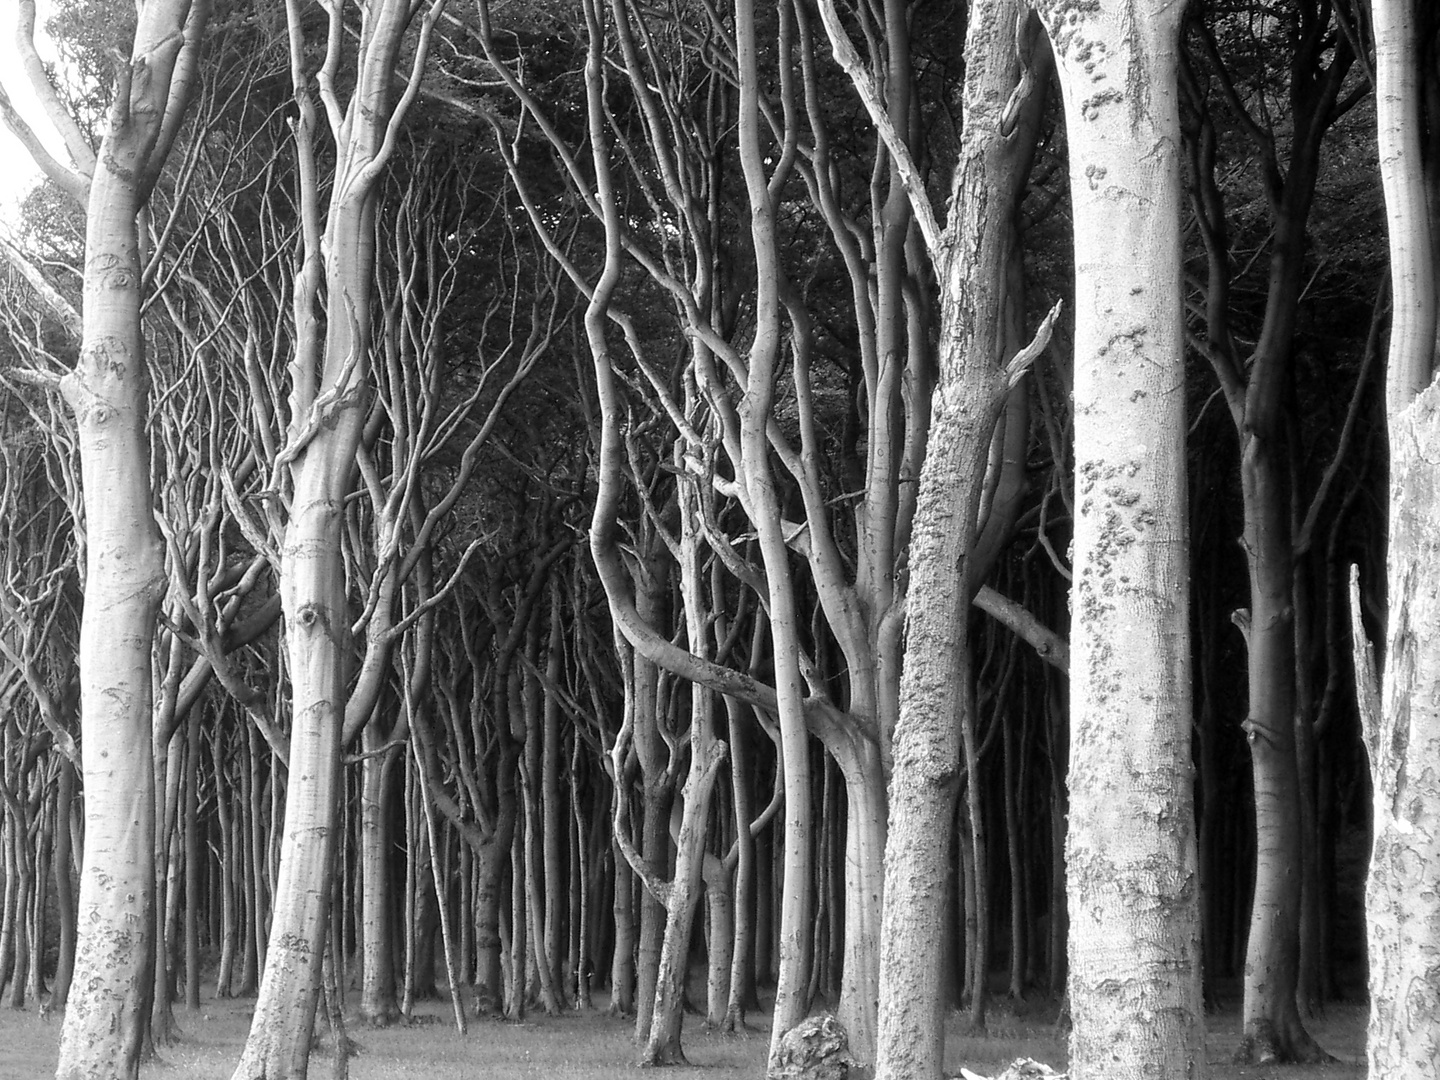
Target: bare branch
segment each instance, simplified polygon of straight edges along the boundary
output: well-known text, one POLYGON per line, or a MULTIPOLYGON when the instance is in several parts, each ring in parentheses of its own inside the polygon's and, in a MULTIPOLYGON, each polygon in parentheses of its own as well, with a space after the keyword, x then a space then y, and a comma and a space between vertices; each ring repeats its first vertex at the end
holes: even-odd
POLYGON ((941 232, 923 180, 903 136, 895 127, 882 101, 871 74, 859 56, 841 23, 833 0, 820 0, 821 15, 837 61, 849 76, 892 157, 928 250, 937 259, 942 248, 941 232))

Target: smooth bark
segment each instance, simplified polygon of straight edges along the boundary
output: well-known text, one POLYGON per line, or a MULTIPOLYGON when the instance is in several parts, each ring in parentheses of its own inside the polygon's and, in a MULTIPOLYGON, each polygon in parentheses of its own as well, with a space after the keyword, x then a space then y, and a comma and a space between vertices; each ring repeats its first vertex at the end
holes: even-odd
POLYGON ((1387 205, 1394 301, 1388 359, 1387 412, 1390 455, 1389 610, 1382 690, 1376 695, 1373 663, 1361 649, 1357 588, 1351 585, 1363 727, 1373 781, 1373 848, 1367 881, 1366 904, 1370 965, 1370 1019, 1367 1052, 1371 1076, 1440 1077, 1440 891, 1436 878, 1440 853, 1440 681, 1440 473, 1440 392, 1435 385, 1438 268, 1434 208, 1428 198, 1435 160, 1424 153, 1425 139, 1434 140, 1433 91, 1440 79, 1421 65, 1423 5, 1411 0, 1376 0, 1374 7, 1380 157, 1387 205))
POLYGON ((1070 817, 1067 841, 1071 1008, 1070 1075, 1078 1080, 1162 1077, 1192 1080, 1204 1072, 1196 857, 1192 797, 1188 574, 1177 68, 1181 6, 1165 2, 1037 3, 1052 42, 1064 97, 1074 220, 1076 275, 1074 417, 1076 470, 1071 688, 1070 817))

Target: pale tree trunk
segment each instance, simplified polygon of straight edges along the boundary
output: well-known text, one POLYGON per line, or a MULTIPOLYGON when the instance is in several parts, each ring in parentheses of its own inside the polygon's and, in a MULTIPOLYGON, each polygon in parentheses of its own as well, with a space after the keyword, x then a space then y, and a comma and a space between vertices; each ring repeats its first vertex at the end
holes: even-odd
MULTIPOLYGON (((1431 194, 1434 163, 1423 158, 1424 140, 1433 140, 1436 117, 1421 110, 1440 78, 1434 70, 1422 71, 1420 22, 1434 17, 1416 0, 1376 0, 1372 9, 1375 34, 1380 158, 1388 211, 1394 303, 1388 361, 1387 402, 1390 456, 1389 609, 1382 694, 1375 700, 1373 665, 1360 663, 1362 715, 1373 780, 1373 843, 1366 898, 1370 967, 1369 1069, 1371 1077, 1440 1077, 1440 870, 1440 700, 1440 472, 1440 391, 1434 382, 1437 318, 1436 224, 1431 194)), ((1357 648, 1363 639, 1352 583, 1357 648)))
POLYGON ((766 432, 772 410, 781 341, 781 274, 776 253, 775 216, 761 145, 759 49, 753 0, 739 0, 734 10, 739 82, 738 149, 746 188, 753 245, 757 255, 756 326, 750 352, 748 380, 739 408, 744 487, 759 540, 769 594, 770 633, 775 674, 776 714, 781 733, 781 758, 785 781, 785 842, 779 942, 780 959, 769 1050, 773 1061, 782 1037, 806 1015, 805 962, 813 906, 810 894, 812 817, 809 742, 799 668, 799 617, 766 432))
MULTIPOLYGON (((966 45, 965 130, 953 187, 950 221, 934 254, 941 277, 940 381, 936 390, 911 543, 905 666, 901 681, 899 721, 894 728, 880 956, 880 989, 876 1077, 940 1077, 942 1060, 943 952, 935 943, 945 939, 951 833, 963 726, 973 724, 973 681, 967 632, 974 535, 992 432, 1009 386, 1039 350, 1027 349, 1007 373, 1004 362, 1006 266, 1017 238, 1015 216, 1031 152, 1023 139, 1008 141, 1004 118, 1019 77, 1015 27, 1027 10, 1022 0, 983 0, 971 7, 966 45)), ((1044 324, 1038 344, 1047 340, 1053 317, 1044 324)), ((985 965, 967 957, 982 981, 985 965)), ((978 797, 971 797, 971 813, 979 815, 978 797)), ((977 791, 973 763, 969 787, 977 791)))
POLYGON ((1074 417, 1076 476, 1071 686, 1070 816, 1067 843, 1071 1009, 1070 1074, 1075 1080, 1202 1076, 1205 1068, 1199 956, 1198 889, 1192 798, 1186 486, 1177 56, 1181 6, 1161 1, 1077 3, 1057 0, 1037 4, 1051 37, 1065 101, 1074 218, 1076 277, 1074 417))
POLYGON ((754 767, 749 746, 750 737, 741 703, 727 701, 732 799, 736 832, 735 870, 731 900, 734 923, 734 942, 732 948, 727 1000, 720 1030, 733 1034, 743 1027, 748 1000, 747 994, 752 995, 755 979, 752 965, 753 943, 755 932, 755 877, 756 847, 751 829, 754 767))
POLYGON ((706 910, 707 970, 706 991, 706 1030, 717 1030, 723 1027, 730 999, 732 966, 734 962, 735 928, 735 902, 732 867, 707 852, 702 869, 706 910))
MULTIPOLYGON (((392 87, 400 44, 418 7, 405 0, 375 0, 365 10, 355 85, 337 138, 335 174, 323 243, 316 171, 317 113, 298 12, 289 8, 293 81, 300 116, 295 126, 300 163, 304 251, 295 289, 296 355, 291 365, 290 432, 275 467, 289 466, 289 516, 278 555, 291 695, 289 778, 268 953, 246 1047, 234 1075, 237 1080, 274 1080, 306 1077, 312 1030, 320 993, 329 912, 340 779, 341 732, 346 718, 345 676, 349 653, 349 614, 341 549, 345 499, 354 481, 356 455, 368 409, 369 361, 377 183, 395 144, 386 133, 400 122, 417 90, 431 29, 444 3, 431 4, 424 16, 410 80, 397 104, 392 87), (318 325, 314 306, 323 272, 327 305, 323 329, 318 325)), ((344 45, 337 39, 327 51, 325 78, 333 78, 344 45)), ((348 32, 337 20, 330 31, 343 36, 348 32)))
MULTIPOLYGON (((161 541, 154 521, 146 417, 149 385, 141 326, 141 259, 136 218, 158 178, 187 102, 208 7, 190 0, 152 0, 139 6, 131 62, 122 66, 99 154, 95 154, 61 105, 36 58, 26 66, 48 112, 64 134, 74 170, 53 160, 5 106, 6 119, 50 177, 87 208, 82 342, 78 362, 60 386, 76 416, 86 515, 86 599, 79 644, 87 844, 81 873, 74 991, 67 1006, 56 1075, 64 1079, 136 1076, 155 956, 153 938, 155 805, 149 739, 152 696, 151 652, 155 619, 165 588, 161 541)), ((33 39, 35 4, 20 3, 20 39, 23 46, 33 39)))
MULTIPOLYGON (((660 728, 669 721, 660 712, 665 707, 661 669, 639 653, 626 651, 633 680, 632 701, 633 744, 640 774, 641 817, 640 852, 644 867, 634 867, 643 885, 645 875, 659 880, 667 875, 670 847, 669 822, 675 793, 668 748, 660 728)), ((663 899, 648 887, 639 891, 638 934, 635 968, 635 1041, 643 1045, 649 1038, 665 932, 666 910, 663 899)), ((642 524, 641 533, 646 539, 644 557, 636 560, 636 612, 652 626, 665 624, 665 600, 669 592, 669 577, 656 532, 642 524)), ((617 782, 617 798, 630 799, 617 782)))
POLYGON ((399 1019, 393 954, 394 902, 389 863, 391 857, 390 816, 394 766, 399 759, 399 749, 381 752, 383 741, 373 720, 362 733, 362 749, 367 753, 361 764, 360 819, 361 909, 360 929, 362 961, 360 1019, 372 1026, 387 1026, 399 1019))
POLYGON ((202 883, 201 830, 199 808, 200 758, 200 713, 196 709, 186 718, 186 769, 184 783, 184 889, 185 900, 184 921, 185 1007, 193 1012, 201 1009, 200 992, 200 918, 202 883))
MULTIPOLYGON (((661 893, 666 916, 650 1026, 640 1062, 647 1066, 685 1063, 680 1039, 693 920, 700 893, 712 796, 728 748, 716 737, 716 694, 697 684, 690 689, 689 768, 681 793, 674 874, 661 893)), ((688 483, 679 494, 681 524, 678 548, 685 622, 691 650, 702 657, 712 657, 714 650, 707 638, 715 622, 704 595, 699 498, 705 497, 688 483)), ((647 887, 654 891, 659 883, 647 880, 647 887)), ((695 404, 692 390, 686 388, 691 405, 695 404)))

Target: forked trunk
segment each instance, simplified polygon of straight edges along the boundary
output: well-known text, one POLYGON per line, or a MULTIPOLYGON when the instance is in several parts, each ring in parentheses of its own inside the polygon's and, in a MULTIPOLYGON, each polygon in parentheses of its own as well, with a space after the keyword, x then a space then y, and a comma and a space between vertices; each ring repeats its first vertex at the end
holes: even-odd
MULTIPOLYGON (((883 933, 880 940, 879 1078, 940 1078, 942 1061, 943 951, 935 943, 945 940, 954 802, 962 757, 969 769, 970 815, 977 870, 965 882, 985 934, 985 865, 978 792, 968 622, 975 531, 991 438, 1010 380, 1004 368, 1005 274, 1015 237, 1014 215, 1030 153, 1023 139, 1008 143, 1005 116, 1018 76, 1015 27, 1024 25, 1024 7, 1013 0, 982 1, 971 8, 966 42, 965 131, 955 177, 948 225, 932 252, 941 281, 940 381, 933 398, 930 434, 921 474, 911 543, 905 665, 900 684, 900 712, 893 734, 883 933)), ((983 940, 971 937, 966 954, 973 1020, 983 1024, 985 963, 983 940)))
MULTIPOLYGON (((675 868, 665 902, 664 938, 656 981, 652 1020, 641 1062, 645 1065, 685 1064, 680 1038, 693 920, 701 890, 705 840, 711 796, 725 749, 712 743, 698 750, 707 756, 692 758, 690 775, 683 792, 684 810, 678 835, 675 868)), ((692 693, 705 693, 699 687, 692 693)), ((697 717, 692 723, 701 724, 697 717)))
MULTIPOLYGON (((249 1034, 235 1080, 277 1080, 306 1077, 315 1012, 320 998, 331 901, 337 815, 342 789, 340 767, 341 734, 346 724, 346 669, 351 655, 350 620, 342 546, 346 498, 354 482, 357 450, 367 414, 377 181, 393 145, 385 136, 410 98, 393 98, 396 60, 405 32, 421 6, 404 0, 377 0, 369 6, 345 122, 338 130, 334 181, 322 247, 315 142, 318 125, 297 11, 291 9, 292 76, 300 118, 294 126, 301 165, 305 249, 295 288, 296 355, 291 366, 290 425, 285 453, 290 461, 290 512, 280 547, 280 586, 292 693, 288 783, 269 948, 249 1034), (315 316, 322 271, 326 305, 323 338, 315 316)), ((429 31, 444 0, 428 7, 417 47, 415 72, 422 70, 429 31)), ((343 43, 335 39, 328 54, 337 59, 343 43)), ((330 33, 344 35, 344 28, 335 21, 330 33)))

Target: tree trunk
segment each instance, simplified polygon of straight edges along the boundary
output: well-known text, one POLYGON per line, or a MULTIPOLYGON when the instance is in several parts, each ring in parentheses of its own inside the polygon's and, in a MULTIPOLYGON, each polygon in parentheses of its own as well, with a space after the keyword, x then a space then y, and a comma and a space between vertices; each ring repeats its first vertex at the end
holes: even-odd
MULTIPOLYGON (((677 853, 674 874, 666 892, 664 932, 654 998, 653 1016, 641 1063, 648 1065, 685 1064, 680 1038, 693 918, 698 903, 710 800, 725 747, 708 737, 692 740, 693 751, 689 773, 682 796, 684 807, 677 842, 677 853)), ((708 728, 710 721, 692 717, 692 726, 708 728)), ((696 698, 711 696, 708 691, 696 686, 692 691, 696 698)), ((702 707, 714 708, 711 702, 702 707)))
POLYGON ((233 996, 232 984, 237 950, 242 947, 243 920, 236 908, 243 909, 243 904, 236 904, 241 886, 236 870, 237 865, 243 866, 239 852, 241 848, 236 820, 240 815, 234 810, 232 800, 238 796, 231 784, 222 759, 220 734, 217 726, 211 729, 211 755, 215 789, 217 824, 220 841, 218 856, 220 865, 220 915, 219 930, 220 954, 217 969, 215 995, 218 1000, 233 996))
POLYGON ((51 988, 51 1009, 64 1011, 67 1003, 74 969, 77 931, 72 873, 71 817, 74 798, 76 771, 69 759, 62 756, 59 766, 59 774, 55 804, 55 848, 52 863, 56 881, 56 900, 59 924, 59 941, 57 965, 51 988))
MULTIPOLYGON (((560 796, 561 708, 558 698, 548 691, 544 701, 540 783, 540 792, 543 821, 541 832, 543 843, 545 946, 550 965, 550 978, 557 1004, 564 1007, 563 958, 566 954, 565 937, 565 875, 562 854, 564 815, 560 796)), ((549 614, 550 630, 546 656, 546 674, 551 687, 560 684, 563 640, 558 585, 552 589, 549 614)))
MULTIPOLYGON (((1376 54, 1379 149, 1389 222, 1394 299, 1387 379, 1387 411, 1390 458, 1388 582, 1389 611, 1382 693, 1375 695, 1373 661, 1357 655, 1363 725, 1373 781, 1373 848, 1366 893, 1370 965, 1369 1075, 1433 1078, 1440 1072, 1440 890, 1435 886, 1440 847, 1440 704, 1440 487, 1434 462, 1440 459, 1440 391, 1435 384, 1437 308, 1436 222, 1427 187, 1433 191, 1433 164, 1423 154, 1426 138, 1433 144, 1436 117, 1427 107, 1440 80, 1433 68, 1433 54, 1422 53, 1419 21, 1426 6, 1410 0, 1377 0, 1373 7, 1376 54), (1431 68, 1422 72, 1421 55, 1429 55, 1431 68)), ((1352 571, 1352 617, 1357 654, 1364 639, 1352 571)))
MULTIPOLYGON (((943 951, 936 946, 946 935, 951 830, 964 731, 972 827, 979 825, 978 780, 973 742, 973 682, 967 633, 974 535, 993 429, 1010 382, 1004 369, 1004 286, 1010 249, 1016 241, 1014 213, 1032 152, 1024 139, 1008 144, 1001 118, 1018 78, 1015 29, 1024 9, 1019 2, 996 0, 971 6, 966 43, 965 126, 952 192, 950 222, 932 252, 941 281, 940 380, 935 392, 911 542, 905 665, 900 685, 900 713, 893 733, 888 836, 884 866, 884 916, 879 948, 880 984, 876 1077, 940 1077, 942 1060, 943 951)), ((985 965, 982 947, 966 953, 972 976, 972 1009, 983 1010, 985 965)), ((977 846, 976 897, 983 897, 983 846, 977 846)))
POLYGON ((750 732, 742 704, 726 700, 729 719, 730 771, 737 840, 736 865, 732 898, 734 917, 734 937, 726 1007, 721 1028, 729 1034, 744 1028, 746 1010, 754 994, 756 980, 753 958, 756 935, 756 880, 757 845, 751 833, 751 822, 754 817, 752 787, 754 767, 750 745, 750 732))
POLYGON ((152 647, 155 620, 165 587, 161 539, 153 518, 147 416, 148 379, 141 326, 141 261, 136 217, 148 193, 141 186, 160 164, 149 159, 185 34, 189 3, 149 3, 141 11, 132 54, 145 77, 121 82, 90 186, 86 233, 83 336, 79 362, 61 386, 76 416, 85 500, 86 597, 79 644, 86 839, 80 886, 74 994, 66 1011, 56 1075, 59 1080, 136 1077, 155 959, 153 934, 155 797, 151 751, 152 647))
MULTIPOLYGON (((337 132, 336 163, 322 250, 315 160, 317 117, 301 54, 292 57, 299 120, 294 124, 301 160, 305 255, 295 288, 296 356, 292 364, 291 425, 285 452, 292 461, 290 511, 281 546, 280 586, 291 689, 289 778, 269 951, 246 1047, 235 1073, 236 1080, 304 1080, 320 992, 329 915, 340 785, 341 732, 345 725, 350 616, 342 552, 342 527, 363 425, 367 418, 377 183, 392 146, 386 132, 412 97, 407 94, 396 106, 392 88, 399 48, 417 8, 406 0, 379 0, 368 12, 345 123, 337 132), (326 306, 322 342, 315 312, 322 271, 326 306)), ((414 71, 422 70, 429 29, 439 10, 432 6, 425 15, 414 71)), ((304 40, 298 20, 290 29, 297 48, 304 40)), ((346 33, 337 22, 330 33, 346 33)))
POLYGON ((360 823, 361 903, 361 995, 359 1007, 361 1021, 372 1026, 388 1026, 399 1018, 393 957, 393 892, 391 886, 390 798, 398 750, 379 751, 384 742, 373 721, 362 731, 362 749, 366 755, 361 762, 360 823))
POLYGON ((186 720, 186 739, 183 826, 184 848, 184 910, 185 1002, 188 1010, 197 1011, 201 1008, 200 993, 200 932, 202 901, 201 825, 199 819, 200 741, 200 718, 198 710, 192 710, 186 720))
POLYGON ((1060 0, 1036 4, 1051 36, 1064 94, 1074 220, 1076 275, 1074 419, 1076 475, 1071 685, 1070 818, 1067 851, 1070 927, 1071 1076, 1076 1079, 1194 1078, 1205 1070, 1192 783, 1187 522, 1177 83, 1180 6, 1159 1, 1076 4, 1060 0))
POLYGON ((504 1001, 504 988, 501 959, 502 945, 499 929, 502 909, 502 884, 504 865, 507 860, 509 845, 498 838, 476 852, 476 883, 474 901, 475 937, 477 954, 476 965, 477 1013, 501 1011, 504 1001))
POLYGON ((1256 825, 1256 876, 1245 966, 1244 1035, 1235 1059, 1252 1063, 1324 1060, 1324 1055, 1303 1026, 1296 1003, 1299 968, 1299 938, 1302 878, 1300 792, 1296 755, 1296 665, 1293 593, 1293 540, 1290 527, 1289 463, 1278 388, 1255 375, 1248 398, 1241 468, 1245 510, 1244 544, 1249 568, 1251 607, 1247 636, 1250 697, 1249 714, 1243 725, 1252 756, 1256 825))
POLYGON ((874 1052, 878 1038, 878 1015, 883 1006, 883 999, 873 1007, 867 1001, 879 984, 883 953, 882 894, 885 889, 885 853, 887 845, 887 820, 892 820, 879 746, 856 730, 841 744, 831 746, 842 751, 835 757, 845 782, 846 796, 844 893, 845 911, 841 987, 835 1015, 852 1041, 853 1053, 874 1052))
POLYGON ((617 844, 612 842, 611 859, 614 870, 612 909, 615 936, 610 975, 611 997, 609 1012, 615 1016, 629 1016, 635 1009, 635 976, 634 953, 636 934, 636 923, 633 904, 633 874, 617 844))

